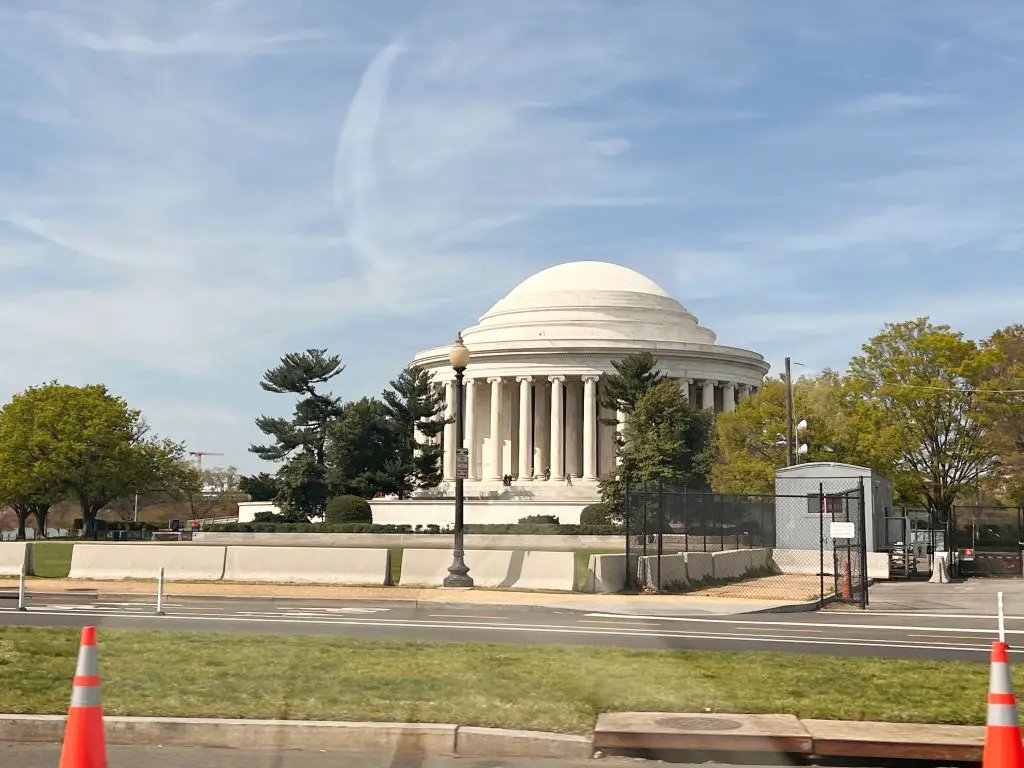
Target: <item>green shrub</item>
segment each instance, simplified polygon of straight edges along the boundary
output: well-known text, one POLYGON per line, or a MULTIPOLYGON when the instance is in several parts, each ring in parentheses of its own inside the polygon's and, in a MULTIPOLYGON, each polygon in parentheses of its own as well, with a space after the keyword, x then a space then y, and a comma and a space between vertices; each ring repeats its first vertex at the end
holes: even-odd
POLYGON ((518 520, 518 525, 552 525, 557 526, 559 525, 559 521, 558 517, 551 515, 531 515, 518 520))
POLYGON ((325 513, 325 522, 330 525, 350 523, 372 523, 372 509, 370 503, 358 496, 350 495, 342 495, 330 499, 327 503, 325 513))
POLYGON ((580 512, 580 525, 612 525, 613 513, 611 505, 603 502, 588 505, 580 512))

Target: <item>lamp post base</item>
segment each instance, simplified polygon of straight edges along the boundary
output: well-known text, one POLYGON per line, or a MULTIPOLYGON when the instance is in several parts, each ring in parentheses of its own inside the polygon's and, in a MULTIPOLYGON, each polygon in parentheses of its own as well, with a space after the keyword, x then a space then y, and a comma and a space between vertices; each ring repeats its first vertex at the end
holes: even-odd
POLYGON ((466 565, 462 556, 456 555, 453 560, 452 564, 448 569, 449 575, 443 578, 442 586, 450 588, 472 588, 474 585, 473 579, 469 576, 469 569, 466 565))

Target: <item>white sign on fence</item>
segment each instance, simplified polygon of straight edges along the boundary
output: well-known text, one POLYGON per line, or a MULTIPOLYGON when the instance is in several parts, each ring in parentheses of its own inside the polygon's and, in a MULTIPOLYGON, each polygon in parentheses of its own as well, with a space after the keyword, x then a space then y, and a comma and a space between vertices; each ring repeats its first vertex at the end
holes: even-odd
POLYGON ((853 539, 856 537, 855 530, 855 526, 854 522, 830 521, 830 537, 833 539, 853 539))

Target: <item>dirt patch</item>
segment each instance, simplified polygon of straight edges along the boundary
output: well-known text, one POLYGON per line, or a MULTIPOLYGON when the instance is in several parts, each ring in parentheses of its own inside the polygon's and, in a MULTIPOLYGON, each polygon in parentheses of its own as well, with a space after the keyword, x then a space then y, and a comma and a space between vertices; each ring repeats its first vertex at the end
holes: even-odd
MULTIPOLYGON (((818 599, 820 595, 820 579, 818 575, 806 574, 779 574, 710 587, 689 592, 689 596, 725 599, 751 599, 777 601, 803 602, 818 599)), ((826 592, 831 591, 831 577, 825 583, 826 592)))

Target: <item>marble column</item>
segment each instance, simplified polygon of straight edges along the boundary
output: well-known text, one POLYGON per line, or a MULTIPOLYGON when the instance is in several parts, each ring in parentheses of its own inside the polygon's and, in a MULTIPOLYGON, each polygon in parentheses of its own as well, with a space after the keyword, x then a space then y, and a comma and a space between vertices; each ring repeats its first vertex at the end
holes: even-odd
POLYGON ((533 453, 532 448, 532 414, 531 401, 532 377, 528 376, 516 377, 520 385, 519 390, 519 423, 518 446, 518 478, 520 482, 532 478, 533 471, 532 466, 533 453))
POLYGON ((574 378, 567 380, 565 387, 565 473, 577 478, 582 476, 581 458, 582 446, 582 382, 574 378))
POLYGON ((750 395, 751 391, 751 387, 748 385, 740 385, 738 392, 738 399, 740 403, 747 399, 750 395))
POLYGON ((489 480, 501 480, 503 473, 502 457, 503 451, 503 441, 501 431, 502 378, 498 377, 487 378, 491 386, 490 397, 490 446, 491 450, 489 480))
POLYGON ((597 405, 597 397, 596 393, 598 376, 584 376, 583 381, 584 388, 583 405, 583 480, 597 481, 598 476, 597 460, 598 430, 597 405))
POLYGON ((726 382, 723 386, 723 412, 734 412, 736 405, 736 385, 731 382, 726 382))
POLYGON ((681 378, 679 381, 680 391, 684 399, 689 401, 690 397, 690 386, 692 383, 692 379, 685 378, 681 378))
POLYGON ((551 460, 550 466, 552 479, 557 480, 563 477, 565 473, 564 454, 564 385, 565 377, 560 375, 548 377, 551 384, 550 456, 551 460))
POLYGON ((480 477, 479 464, 479 452, 477 448, 476 423, 476 388, 474 379, 464 379, 464 444, 469 452, 469 479, 478 481, 480 477))
POLYGON ((540 477, 550 466, 549 440, 550 436, 549 416, 550 412, 549 395, 550 389, 540 380, 534 386, 534 396, 535 400, 534 413, 534 460, 535 476, 540 477))
POLYGON ((714 411, 714 389, 718 382, 714 380, 706 380, 701 383, 703 388, 702 395, 702 408, 705 410, 709 410, 714 411))
POLYGON ((446 416, 450 421, 444 426, 443 453, 443 476, 445 480, 455 480, 455 436, 456 432, 454 423, 455 409, 455 390, 454 381, 445 382, 446 416))

